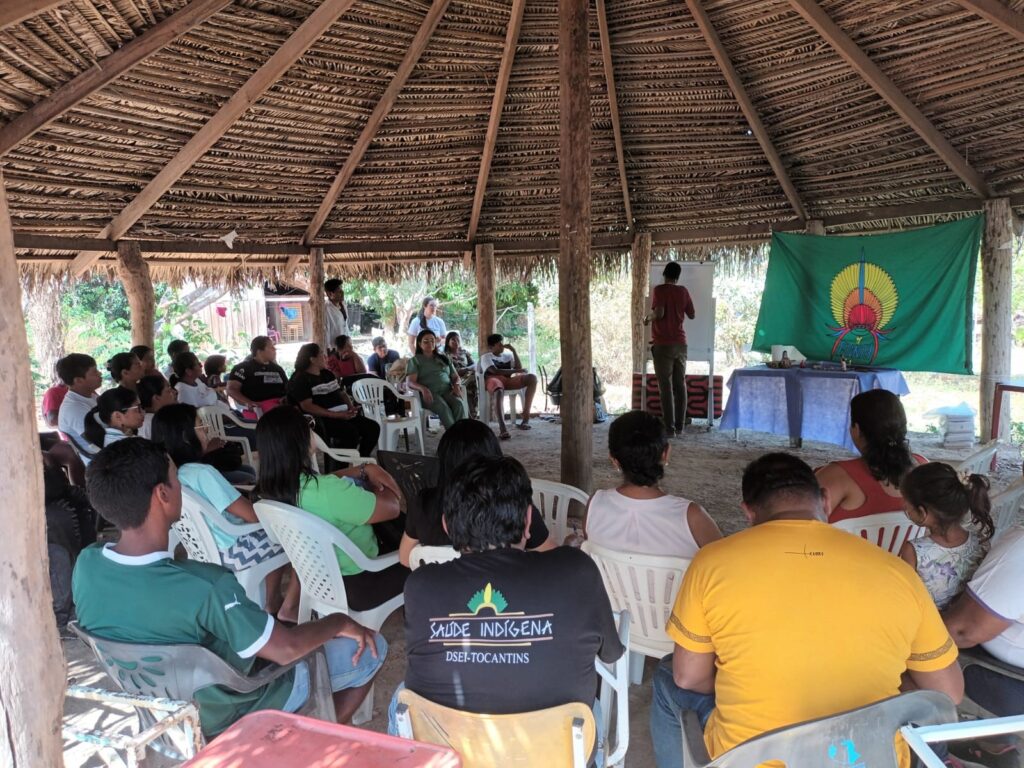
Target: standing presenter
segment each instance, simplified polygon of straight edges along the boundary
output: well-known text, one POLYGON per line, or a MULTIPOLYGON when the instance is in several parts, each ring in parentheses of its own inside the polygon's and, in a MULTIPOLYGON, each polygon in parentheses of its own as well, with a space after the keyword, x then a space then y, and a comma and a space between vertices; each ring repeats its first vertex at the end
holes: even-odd
POLYGON ((691 296, 686 287, 678 284, 682 269, 677 262, 668 262, 663 271, 664 282, 653 289, 651 312, 643 321, 651 324, 652 357, 659 389, 663 421, 668 435, 683 433, 686 413, 686 399, 685 370, 687 358, 687 346, 684 326, 685 318, 695 318, 695 311, 691 296))

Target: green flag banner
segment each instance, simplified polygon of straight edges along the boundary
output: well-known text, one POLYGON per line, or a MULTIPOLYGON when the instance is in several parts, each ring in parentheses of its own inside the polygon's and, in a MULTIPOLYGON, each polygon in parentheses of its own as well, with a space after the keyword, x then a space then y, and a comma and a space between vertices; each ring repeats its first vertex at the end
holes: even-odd
POLYGON ((909 370, 972 374, 973 293, 983 217, 977 216, 941 225, 893 234, 857 236, 823 236, 777 233, 772 236, 766 281, 752 348, 767 353, 773 344, 793 345, 811 360, 847 360, 856 365, 874 365, 909 370))

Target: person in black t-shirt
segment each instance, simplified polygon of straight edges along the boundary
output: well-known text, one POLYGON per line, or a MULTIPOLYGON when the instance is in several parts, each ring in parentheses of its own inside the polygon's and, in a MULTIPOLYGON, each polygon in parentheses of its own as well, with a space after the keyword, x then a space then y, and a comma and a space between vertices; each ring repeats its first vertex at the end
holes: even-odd
POLYGON ((436 703, 463 711, 488 714, 511 714, 543 709, 575 701, 593 704, 597 688, 596 657, 609 664, 625 653, 618 637, 611 606, 596 565, 583 551, 565 546, 541 553, 523 552, 531 514, 531 483, 522 465, 512 458, 475 457, 466 462, 446 485, 442 503, 446 527, 461 557, 451 562, 425 565, 410 574, 405 585, 406 651, 408 663, 404 686, 436 703))
MULTIPOLYGON (((405 531, 402 537, 399 553, 401 564, 408 566, 412 550, 418 543, 427 546, 451 546, 451 541, 442 524, 441 500, 446 481, 453 476, 464 461, 475 456, 502 457, 502 453, 499 442, 491 429, 485 424, 477 420, 465 419, 457 422, 443 434, 437 449, 437 458, 440 466, 436 486, 424 489, 417 498, 407 499, 405 531)), ((528 551, 547 551, 558 545, 550 535, 541 514, 533 514, 531 518, 526 545, 528 551)))
POLYGON ((325 356, 318 344, 310 343, 300 347, 295 363, 295 371, 287 386, 288 398, 304 412, 316 417, 318 430, 332 446, 349 449, 358 449, 361 456, 369 456, 376 445, 380 434, 380 426, 374 421, 362 415, 334 374, 326 368, 325 356))
POLYGON ((287 377, 284 370, 276 362, 276 348, 272 340, 266 336, 256 336, 250 344, 251 355, 233 368, 230 372, 226 386, 228 396, 238 403, 253 410, 243 414, 255 418, 257 408, 265 412, 279 404, 286 394, 287 377))

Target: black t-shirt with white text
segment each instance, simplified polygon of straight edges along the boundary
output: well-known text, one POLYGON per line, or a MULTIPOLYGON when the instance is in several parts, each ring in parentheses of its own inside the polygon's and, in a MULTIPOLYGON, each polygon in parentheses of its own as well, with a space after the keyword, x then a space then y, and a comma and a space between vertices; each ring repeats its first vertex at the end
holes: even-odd
POLYGON ((287 386, 288 396, 294 403, 299 404, 304 400, 312 399, 313 403, 321 408, 330 409, 345 404, 342 394, 342 388, 340 382, 331 371, 324 369, 318 375, 307 372, 295 372, 289 381, 287 386))
POLYGON ((592 705, 597 692, 596 656, 607 663, 618 659, 624 651, 617 634, 610 603, 596 565, 584 552, 570 547, 535 553, 508 548, 468 554, 448 563, 423 565, 409 576, 405 585, 407 688, 433 702, 463 711, 490 714, 511 714, 542 709, 576 701, 592 705))
POLYGON ((240 382, 242 394, 251 401, 258 402, 284 397, 286 393, 286 387, 287 377, 283 368, 275 363, 260 363, 252 357, 248 357, 231 369, 228 380, 240 382))

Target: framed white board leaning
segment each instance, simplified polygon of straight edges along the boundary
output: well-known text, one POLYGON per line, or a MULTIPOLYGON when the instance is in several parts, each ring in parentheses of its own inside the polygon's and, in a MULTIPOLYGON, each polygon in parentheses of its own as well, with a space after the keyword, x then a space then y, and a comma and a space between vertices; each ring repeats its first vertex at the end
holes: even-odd
MULTIPOLYGON (((715 408, 714 385, 715 323, 714 275, 715 262, 677 261, 682 271, 677 284, 687 287, 694 305, 695 318, 686 320, 684 326, 687 342, 687 361, 707 362, 709 366, 708 383, 708 429, 713 425, 715 408)), ((668 261, 652 261, 649 270, 648 291, 645 303, 645 312, 649 311, 653 288, 664 282, 663 271, 668 261)), ((650 351, 650 326, 645 326, 644 339, 645 358, 642 382, 642 404, 646 410, 647 362, 650 351)))

